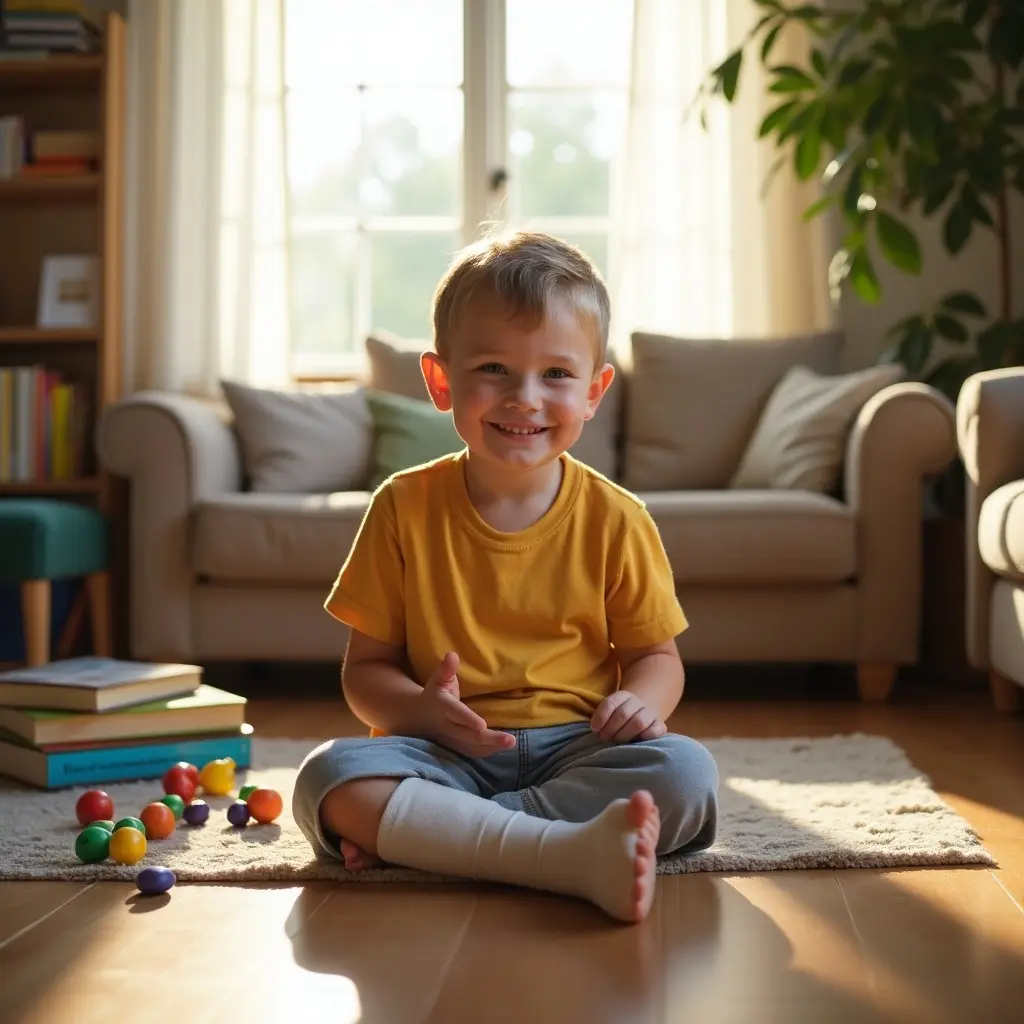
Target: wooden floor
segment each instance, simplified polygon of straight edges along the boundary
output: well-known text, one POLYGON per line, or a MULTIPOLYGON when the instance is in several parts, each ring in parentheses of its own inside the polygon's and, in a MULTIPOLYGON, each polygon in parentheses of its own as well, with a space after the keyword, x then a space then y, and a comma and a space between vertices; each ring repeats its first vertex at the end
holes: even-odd
MULTIPOLYGON (((861 730, 890 736, 933 781, 937 791, 977 828, 999 868, 819 871, 661 877, 652 917, 638 927, 616 926, 586 904, 543 894, 480 886, 444 889, 390 885, 177 885, 169 897, 141 901, 130 884, 0 883, 0 1021, 12 1022, 235 1022, 310 1020, 451 1024, 500 1022, 754 1022, 833 1024, 868 1021, 985 1024, 1024 1020, 1024 719, 996 716, 983 696, 947 698, 926 692, 885 707, 864 707, 853 701, 685 700, 672 725, 696 737, 818 735, 861 730)), ((251 718, 262 735, 307 736, 352 734, 358 728, 338 700, 254 700, 251 718)))

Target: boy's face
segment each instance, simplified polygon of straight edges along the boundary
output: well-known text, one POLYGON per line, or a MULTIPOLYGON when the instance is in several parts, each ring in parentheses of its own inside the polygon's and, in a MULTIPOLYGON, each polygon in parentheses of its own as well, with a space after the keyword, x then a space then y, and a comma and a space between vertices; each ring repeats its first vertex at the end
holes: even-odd
POLYGON ((423 373, 434 404, 443 411, 453 410, 454 426, 473 455, 514 468, 532 469, 556 459, 579 439, 584 422, 592 417, 615 372, 610 365, 596 366, 597 343, 591 330, 579 323, 567 303, 557 302, 543 321, 536 324, 502 317, 496 298, 481 294, 472 301, 449 343, 445 359, 430 351, 422 356, 423 373))

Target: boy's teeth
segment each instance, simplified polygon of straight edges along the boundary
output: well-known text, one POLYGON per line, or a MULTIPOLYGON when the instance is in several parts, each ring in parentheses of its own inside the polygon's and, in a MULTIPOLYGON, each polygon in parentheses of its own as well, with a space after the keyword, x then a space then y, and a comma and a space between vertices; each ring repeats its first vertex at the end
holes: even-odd
POLYGON ((541 432, 542 428, 518 428, 501 425, 499 424, 499 429, 509 433, 518 434, 533 434, 541 432))

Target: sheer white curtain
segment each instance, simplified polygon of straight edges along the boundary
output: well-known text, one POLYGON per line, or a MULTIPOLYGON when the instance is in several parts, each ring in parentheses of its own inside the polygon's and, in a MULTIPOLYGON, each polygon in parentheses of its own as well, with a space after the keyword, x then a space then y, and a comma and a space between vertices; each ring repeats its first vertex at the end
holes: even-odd
MULTIPOLYGON (((757 140, 758 125, 773 103, 766 95, 754 50, 750 47, 735 105, 713 104, 705 132, 695 111, 685 116, 706 72, 730 53, 762 11, 750 0, 635 0, 632 72, 626 150, 613 243, 616 345, 626 354, 630 330, 715 337, 757 337, 820 329, 834 322, 827 291, 827 251, 824 222, 802 223, 800 213, 813 199, 813 186, 800 184, 788 168, 783 166, 765 197, 761 196, 763 180, 777 152, 772 143, 757 140)), ((792 37, 780 40, 772 56, 781 60, 800 43, 792 37)))
POLYGON ((125 288, 126 386, 132 390, 149 387, 213 395, 222 376, 268 386, 288 381, 289 328, 283 85, 283 0, 130 0, 126 180, 126 277, 125 288))

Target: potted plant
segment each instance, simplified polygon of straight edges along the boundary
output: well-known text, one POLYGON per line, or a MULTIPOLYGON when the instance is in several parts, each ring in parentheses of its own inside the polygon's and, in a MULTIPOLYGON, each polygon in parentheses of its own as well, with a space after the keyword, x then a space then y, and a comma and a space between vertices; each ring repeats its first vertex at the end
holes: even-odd
POLYGON ((859 0, 838 11, 815 4, 752 0, 764 13, 739 47, 710 71, 695 100, 699 106, 717 96, 731 103, 737 94, 745 61, 759 59, 779 100, 759 126, 760 137, 773 140, 780 151, 770 175, 789 163, 801 181, 820 176, 823 196, 803 213, 806 220, 836 208, 841 214, 842 238, 829 266, 829 285, 835 300, 845 285, 863 302, 878 303, 882 297, 876 253, 904 273, 919 275, 923 267, 921 248, 906 215, 942 219, 942 241, 949 254, 958 255, 976 230, 993 233, 999 256, 998 309, 990 311, 976 294, 961 290, 937 297, 932 306, 891 325, 888 347, 878 358, 903 363, 909 374, 933 385, 955 401, 965 377, 978 370, 1024 363, 1024 318, 1014 316, 1014 281, 1009 201, 1011 192, 1024 193, 1024 82, 1018 78, 1024 56, 1024 3, 1019 0, 859 0), (805 62, 776 64, 771 56, 779 35, 796 22, 806 30, 810 43, 805 62), (933 359, 939 337, 954 354, 933 359))

